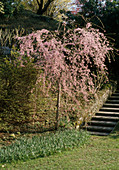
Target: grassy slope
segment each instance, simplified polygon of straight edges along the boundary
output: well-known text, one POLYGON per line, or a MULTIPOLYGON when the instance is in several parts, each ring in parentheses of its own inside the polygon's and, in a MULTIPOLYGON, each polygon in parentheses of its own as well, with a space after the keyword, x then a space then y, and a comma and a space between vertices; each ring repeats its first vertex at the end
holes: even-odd
MULTIPOLYGON (((20 162, 16 164, 3 164, 4 168, 10 170, 19 170, 23 169, 25 170, 30 169, 28 170, 36 169, 45 170, 45 169, 49 170, 54 169, 52 170, 58 169, 58 170, 62 169, 67 170, 80 170, 78 169, 85 170, 85 169, 92 170, 98 170, 96 169, 103 170, 108 170, 106 169, 114 170, 118 170, 119 168, 119 123, 117 128, 116 128, 114 133, 107 137, 101 137, 93 136, 91 137, 91 141, 87 144, 79 148, 73 149, 75 150, 65 152, 51 156, 43 158, 39 158, 34 160, 32 160, 25 162, 20 162)), ((2 166, 1 164, 0 167, 2 166)))
POLYGON ((53 30, 57 29, 58 25, 58 22, 54 20, 51 18, 44 16, 40 16, 30 11, 25 10, 25 11, 21 13, 22 14, 9 19, 4 19, 0 18, 0 28, 8 28, 12 29, 15 28, 22 27, 26 29, 40 30, 43 29, 53 30))

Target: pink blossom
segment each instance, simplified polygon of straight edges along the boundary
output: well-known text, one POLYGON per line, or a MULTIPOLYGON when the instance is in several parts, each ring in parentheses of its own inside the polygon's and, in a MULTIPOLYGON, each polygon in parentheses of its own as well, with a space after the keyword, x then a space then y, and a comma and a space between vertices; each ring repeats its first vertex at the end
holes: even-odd
MULTIPOLYGON (((90 94, 94 94, 102 85, 107 79, 107 68, 105 64, 105 60, 110 50, 112 50, 107 39, 104 34, 99 32, 99 30, 92 28, 90 23, 87 23, 86 28, 78 28, 73 30, 69 30, 65 33, 64 31, 63 39, 59 39, 60 32, 55 31, 53 35, 50 31, 44 29, 40 31, 34 32, 27 36, 21 37, 17 37, 20 42, 20 51, 21 55, 25 55, 27 52, 27 56, 32 59, 37 58, 37 60, 35 64, 38 68, 43 70, 43 74, 39 75, 37 82, 43 82, 43 86, 42 88, 43 92, 47 94, 50 89, 56 89, 57 82, 61 83, 62 89, 62 93, 63 93, 70 98, 79 106, 81 105, 81 101, 76 100, 83 94, 83 100, 87 102, 90 94), (49 85, 46 84, 50 81, 49 85), (47 90, 45 89, 47 85, 47 90)), ((19 59, 22 60, 22 58, 19 59)))

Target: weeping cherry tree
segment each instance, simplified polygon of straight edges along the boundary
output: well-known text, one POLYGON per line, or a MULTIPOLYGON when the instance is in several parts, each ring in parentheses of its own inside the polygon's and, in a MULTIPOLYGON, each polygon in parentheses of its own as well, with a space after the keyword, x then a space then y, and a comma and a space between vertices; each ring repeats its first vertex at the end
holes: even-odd
MULTIPOLYGON (((28 35, 23 37, 17 37, 20 42, 20 52, 21 56, 26 55, 34 62, 35 66, 40 70, 42 70, 38 79, 38 81, 43 81, 42 86, 42 90, 45 94, 46 81, 47 83, 47 95, 49 90, 53 88, 56 89, 57 95, 57 100, 56 123, 56 129, 58 129, 59 116, 61 96, 63 94, 79 107, 81 106, 80 95, 86 103, 88 102, 90 94, 95 94, 99 85, 95 83, 94 79, 98 81, 98 76, 102 81, 98 83, 104 84, 108 80, 107 75, 108 74, 106 65, 105 64, 105 60, 110 50, 112 50, 107 39, 104 34, 99 32, 99 30, 92 28, 89 22, 85 28, 78 28, 73 30, 69 30, 63 34, 62 38, 59 38, 60 32, 55 30, 54 34, 47 30, 43 29, 44 30, 39 30, 28 35)), ((23 62, 21 66, 24 66, 23 62)))

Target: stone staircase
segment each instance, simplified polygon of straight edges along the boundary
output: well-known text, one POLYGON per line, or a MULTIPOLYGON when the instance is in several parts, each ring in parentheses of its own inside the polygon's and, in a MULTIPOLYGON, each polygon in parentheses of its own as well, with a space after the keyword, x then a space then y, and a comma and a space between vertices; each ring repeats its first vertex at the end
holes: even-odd
POLYGON ((83 127, 83 129, 87 129, 87 132, 88 130, 90 134, 95 135, 106 136, 110 134, 113 130, 115 126, 119 120, 119 90, 116 90, 116 92, 112 94, 112 96, 108 98, 108 99, 101 109, 95 114, 96 115, 92 117, 91 121, 87 123, 87 125, 83 127))

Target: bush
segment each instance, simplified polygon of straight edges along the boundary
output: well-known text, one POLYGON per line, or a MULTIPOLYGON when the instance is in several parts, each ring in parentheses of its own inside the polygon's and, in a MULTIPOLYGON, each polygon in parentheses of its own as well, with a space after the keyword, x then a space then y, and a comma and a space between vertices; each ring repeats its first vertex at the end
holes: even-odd
POLYGON ((16 141, 16 142, 9 146, 4 147, 0 149, 0 162, 4 163, 5 162, 9 162, 21 160, 25 161, 26 160, 35 158, 39 157, 43 157, 51 155, 55 153, 62 152, 62 151, 71 149, 75 147, 77 147, 86 143, 89 138, 89 135, 85 132, 80 132, 76 130, 66 130, 64 131, 59 131, 55 133, 57 134, 52 134, 45 136, 40 136, 42 137, 35 136, 31 138, 27 139, 28 138, 22 138, 16 141))
POLYGON ((17 122, 19 122, 19 123, 27 119, 28 121, 29 113, 29 108, 30 110, 29 103, 29 99, 31 92, 31 90, 36 81, 37 70, 34 67, 32 63, 25 58, 24 59, 24 67, 22 67, 20 66, 20 62, 18 59, 19 56, 17 55, 13 55, 11 56, 5 56, 7 57, 1 56, 0 59, 0 114, 0 118, 5 121, 10 122, 14 124, 17 122))

